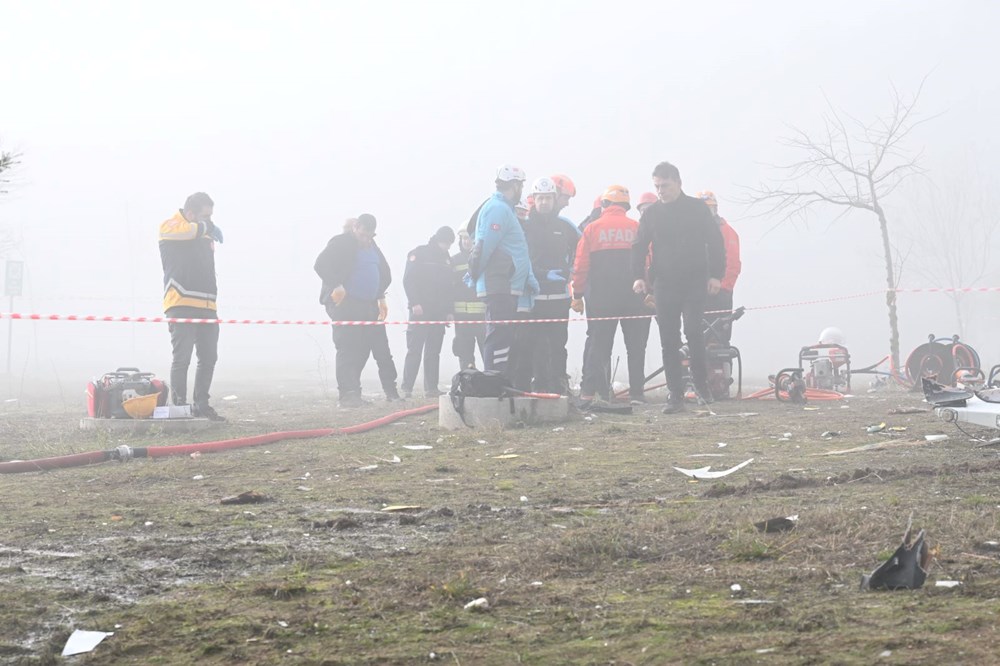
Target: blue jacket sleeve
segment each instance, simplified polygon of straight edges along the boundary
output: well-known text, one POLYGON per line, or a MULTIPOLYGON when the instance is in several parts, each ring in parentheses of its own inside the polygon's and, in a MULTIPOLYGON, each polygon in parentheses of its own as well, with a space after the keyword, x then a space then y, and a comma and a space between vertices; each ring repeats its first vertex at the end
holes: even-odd
POLYGON ((490 258, 499 245, 506 231, 506 222, 504 212, 501 208, 488 202, 480 212, 476 227, 475 242, 476 263, 477 273, 472 277, 477 277, 488 263, 490 258))
POLYGON ((511 278, 511 285, 515 291, 522 291, 534 294, 539 293, 539 285, 533 273, 526 239, 523 230, 515 216, 510 216, 514 218, 512 224, 509 219, 506 224, 507 232, 510 241, 505 245, 510 254, 514 265, 514 272, 511 278))

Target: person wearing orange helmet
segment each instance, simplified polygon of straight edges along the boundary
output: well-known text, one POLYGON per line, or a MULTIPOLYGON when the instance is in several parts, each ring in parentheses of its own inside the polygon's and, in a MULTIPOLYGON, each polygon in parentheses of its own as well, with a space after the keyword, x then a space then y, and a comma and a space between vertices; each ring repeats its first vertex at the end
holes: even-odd
POLYGON ((632 247, 638 233, 639 223, 625 215, 630 207, 629 190, 621 185, 611 185, 602 196, 603 214, 588 226, 578 246, 574 266, 572 309, 582 313, 585 309, 589 317, 642 317, 623 319, 589 320, 587 330, 587 344, 580 394, 581 404, 587 404, 593 401, 607 378, 615 334, 620 323, 627 353, 630 400, 644 403, 645 354, 651 322, 641 296, 632 290, 631 267, 632 247))
MULTIPOLYGON (((740 243, 738 234, 718 212, 718 206, 716 197, 713 192, 708 190, 697 193, 697 197, 705 202, 718 224, 723 238, 726 258, 726 267, 719 292, 709 296, 706 302, 706 312, 724 313, 733 309, 733 293, 736 282, 741 272, 740 243)), ((720 332, 723 344, 729 346, 731 342, 732 328, 732 321, 727 321, 721 327, 720 332)))
POLYGON ((656 194, 650 192, 646 192, 641 195, 636 207, 637 212, 641 216, 649 206, 657 201, 657 197, 656 194))
POLYGON ((690 374, 695 388, 702 400, 710 403, 713 399, 708 387, 703 325, 706 297, 719 291, 726 267, 725 250, 720 230, 711 213, 702 201, 683 193, 680 174, 676 166, 668 162, 662 162, 653 169, 653 182, 659 201, 646 209, 640 220, 638 235, 633 246, 632 261, 633 290, 640 295, 650 291, 646 281, 651 279, 655 297, 664 368, 670 396, 663 413, 671 414, 683 411, 686 386, 681 356, 681 321, 689 352, 690 374), (652 264, 648 262, 652 250, 652 264))
POLYGON ((555 174, 549 178, 555 185, 557 191, 555 209, 556 216, 569 205, 570 199, 576 196, 576 187, 572 180, 567 176, 563 174, 555 174))

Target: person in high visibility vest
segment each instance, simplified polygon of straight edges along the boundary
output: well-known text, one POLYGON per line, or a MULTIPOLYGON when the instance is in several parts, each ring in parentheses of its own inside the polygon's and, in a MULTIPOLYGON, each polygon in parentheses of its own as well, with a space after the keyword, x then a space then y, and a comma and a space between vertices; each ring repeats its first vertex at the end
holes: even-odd
POLYGON ((473 245, 471 234, 464 227, 458 231, 458 252, 451 256, 453 311, 455 325, 452 351, 459 361, 460 369, 477 368, 475 351, 478 346, 480 359, 482 359, 486 331, 485 322, 486 305, 477 297, 475 286, 466 283, 465 278, 469 270, 468 263, 473 245))

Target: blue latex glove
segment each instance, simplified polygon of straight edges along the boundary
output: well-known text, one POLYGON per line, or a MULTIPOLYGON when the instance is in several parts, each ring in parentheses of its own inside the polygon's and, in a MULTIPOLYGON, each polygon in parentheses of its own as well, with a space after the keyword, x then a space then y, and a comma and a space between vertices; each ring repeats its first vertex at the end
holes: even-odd
POLYGON ((566 282, 566 278, 564 277, 563 270, 559 269, 553 269, 549 270, 546 277, 547 281, 554 282, 566 282))
POLYGON ((223 234, 220 228, 213 223, 211 227, 208 232, 208 236, 218 243, 223 243, 223 234))
POLYGON ((472 278, 470 273, 466 272, 463 277, 462 280, 465 285, 470 288, 475 288, 475 283, 472 278))

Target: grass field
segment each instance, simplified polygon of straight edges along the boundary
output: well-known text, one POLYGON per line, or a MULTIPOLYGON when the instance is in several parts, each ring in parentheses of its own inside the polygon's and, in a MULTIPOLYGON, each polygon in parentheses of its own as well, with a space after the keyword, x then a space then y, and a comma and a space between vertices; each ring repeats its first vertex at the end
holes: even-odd
MULTIPOLYGON (((771 402, 723 402, 711 414, 662 415, 655 404, 630 415, 573 416, 564 426, 450 433, 439 429, 433 412, 360 435, 295 441, 233 451, 0 477, 0 663, 61 663, 60 650, 74 628, 116 632, 77 663, 166 664, 492 664, 995 663, 1000 650, 998 625, 1000 464, 997 449, 980 446, 929 413, 889 415, 890 408, 924 407, 916 394, 893 392, 804 408, 771 402), (859 580, 896 548, 911 513, 915 527, 926 529, 936 556, 926 586, 916 591, 861 592, 859 580), (694 481, 672 467, 724 469, 751 458, 753 462, 723 479, 694 481), (756 531, 753 522, 798 514, 796 529, 771 535, 756 531), (221 498, 253 490, 267 498, 257 505, 222 505, 221 498), (868 435, 865 426, 882 422, 907 429, 868 435), (838 455, 821 454, 868 444, 884 446, 838 455), (466 611, 466 604, 482 596, 489 607, 466 611), (946 441, 926 443, 924 434, 948 433, 946 441), (960 581, 957 587, 937 587, 937 580, 960 581)), ((220 406, 231 422, 196 436, 117 437, 76 430, 80 410, 9 407, 0 415, 1 460, 36 458, 118 446, 153 446, 358 423, 392 411, 387 404, 340 412, 318 392, 303 390, 276 398, 250 392, 220 406)))

